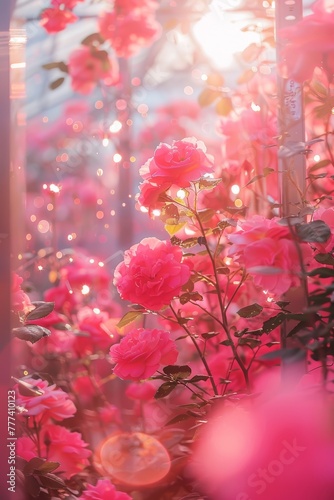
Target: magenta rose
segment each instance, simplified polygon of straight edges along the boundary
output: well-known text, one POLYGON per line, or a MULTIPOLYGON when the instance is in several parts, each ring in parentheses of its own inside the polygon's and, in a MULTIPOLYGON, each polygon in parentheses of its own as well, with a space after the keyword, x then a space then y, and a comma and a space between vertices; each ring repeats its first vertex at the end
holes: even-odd
POLYGON ((72 417, 76 411, 76 408, 74 404, 69 398, 68 394, 54 385, 49 386, 47 381, 41 379, 25 378, 24 382, 37 389, 41 394, 37 395, 33 394, 28 396, 24 396, 18 392, 17 399, 17 405, 24 408, 23 415, 26 416, 33 416, 39 421, 43 420, 44 422, 51 418, 58 421, 72 417))
POLYGON ((137 303, 148 309, 157 311, 170 303, 173 298, 179 295, 182 287, 188 280, 190 276, 190 271, 189 266, 181 262, 183 255, 180 248, 172 245, 169 241, 162 241, 156 238, 144 238, 139 244, 133 245, 130 249, 125 252, 124 259, 115 269, 114 278, 114 283, 122 299, 137 303))
POLYGON ((206 154, 206 148, 204 144, 192 137, 173 142, 171 146, 162 142, 156 149, 152 158, 140 169, 140 173, 143 178, 159 186, 163 184, 176 185, 180 187, 188 187, 190 182, 198 179, 205 174, 213 171, 213 158, 206 154))
POLYGON ((127 493, 116 490, 115 486, 107 479, 100 479, 95 486, 90 484, 87 485, 87 487, 83 493, 79 498, 79 500, 131 500, 131 497, 127 493))
POLYGON ((133 330, 124 337, 119 344, 113 345, 110 350, 111 362, 116 364, 113 370, 114 374, 123 379, 137 381, 146 379, 154 374, 160 365, 169 365, 175 363, 178 355, 175 343, 170 337, 168 332, 155 329, 149 330, 141 328, 133 330))

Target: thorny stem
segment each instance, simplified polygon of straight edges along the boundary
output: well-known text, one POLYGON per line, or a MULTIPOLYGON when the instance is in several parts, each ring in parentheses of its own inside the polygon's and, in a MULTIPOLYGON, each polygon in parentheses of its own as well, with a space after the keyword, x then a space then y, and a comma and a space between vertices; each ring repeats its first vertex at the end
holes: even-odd
POLYGON ((247 389, 250 390, 250 385, 248 371, 245 366, 237 350, 237 348, 233 341, 231 334, 229 330, 226 312, 231 300, 230 300, 228 305, 225 308, 224 306, 219 285, 219 278, 214 258, 211 251, 206 239, 205 234, 204 228, 200 219, 197 213, 195 211, 195 216, 197 220, 204 238, 204 244, 208 253, 212 265, 215 278, 215 286, 217 293, 218 301, 221 312, 222 318, 222 322, 234 356, 239 366, 242 371, 245 381, 247 389))
MULTIPOLYGON (((208 364, 203 354, 194 337, 186 326, 185 324, 181 324, 182 327, 189 337, 194 345, 199 356, 202 362, 209 377, 212 387, 213 391, 215 395, 218 395, 218 391, 212 373, 208 364)), ((170 305, 171 310, 176 319, 178 320, 178 316, 172 305, 170 305)))

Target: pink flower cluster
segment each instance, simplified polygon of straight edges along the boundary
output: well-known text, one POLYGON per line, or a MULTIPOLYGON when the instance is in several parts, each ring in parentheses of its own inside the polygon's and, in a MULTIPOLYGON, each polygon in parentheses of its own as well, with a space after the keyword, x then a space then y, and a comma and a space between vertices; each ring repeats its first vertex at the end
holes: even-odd
POLYGON ((153 375, 160 365, 175 364, 178 354, 175 343, 170 337, 168 332, 156 329, 150 330, 140 328, 131 331, 122 339, 120 343, 112 346, 110 350, 111 362, 116 364, 113 370, 114 374, 123 379, 137 381, 145 379, 153 375))
POLYGON ((162 241, 156 238, 145 238, 138 244, 133 245, 130 249, 125 252, 123 261, 116 267, 114 275, 114 283, 121 297, 134 303, 139 304, 148 309, 156 311, 170 304, 173 298, 179 295, 182 287, 188 280, 190 276, 190 270, 187 264, 182 263, 183 254, 180 248, 172 245, 169 241, 162 241))
POLYGON ((17 405, 24 409, 22 414, 25 416, 33 416, 39 422, 43 420, 44 424, 47 420, 52 419, 58 421, 72 417, 76 411, 76 407, 69 397, 67 393, 60 389, 56 389, 56 385, 49 385, 47 381, 41 379, 25 378, 24 382, 30 385, 33 389, 38 391, 40 394, 33 393, 28 396, 20 394, 17 385, 17 405))
POLYGON ((91 451, 87 449, 88 444, 84 442, 80 433, 76 432, 72 432, 66 428, 60 425, 49 424, 42 427, 40 434, 40 455, 38 452, 36 442, 32 441, 29 437, 25 436, 18 438, 17 443, 17 455, 28 461, 37 456, 45 458, 49 461, 60 462, 60 470, 67 479, 80 472, 90 464, 88 459, 91 455, 91 451))
POLYGON ((51 7, 46 9, 42 11, 41 15, 40 24, 47 32, 51 34, 60 32, 66 28, 68 24, 74 23, 78 18, 72 11, 72 10, 78 3, 84 0, 51 0, 51 7))
POLYGON ((100 479, 95 486, 90 484, 87 485, 87 487, 83 493, 79 498, 79 500, 131 500, 131 497, 126 493, 116 490, 115 486, 107 479, 100 479))
POLYGON ((71 78, 71 85, 73 90, 82 94, 88 94, 94 90, 98 82, 102 81, 107 86, 115 85, 119 80, 119 74, 117 61, 111 58, 106 51, 100 50, 93 46, 82 45, 82 46, 71 53, 68 62, 68 71, 71 78))
POLYGON ((161 29, 154 16, 157 3, 151 0, 141 2, 137 0, 115 0, 114 5, 114 10, 105 12, 100 16, 99 23, 99 29, 101 34, 104 39, 109 41, 116 53, 120 57, 130 57, 136 54, 142 48, 149 45, 160 35, 161 29))
MULTIPOLYGON (((267 291, 277 295, 281 295, 291 288, 299 284, 300 265, 298 251, 295 243, 292 238, 289 227, 280 225, 277 218, 271 219, 267 219, 262 216, 256 215, 241 224, 241 229, 233 234, 229 235, 229 240, 233 243, 230 248, 228 254, 244 265, 246 269, 253 278, 256 285, 267 291)), ((310 262, 312 256, 312 252, 308 244, 298 242, 303 258, 305 266, 310 262)))

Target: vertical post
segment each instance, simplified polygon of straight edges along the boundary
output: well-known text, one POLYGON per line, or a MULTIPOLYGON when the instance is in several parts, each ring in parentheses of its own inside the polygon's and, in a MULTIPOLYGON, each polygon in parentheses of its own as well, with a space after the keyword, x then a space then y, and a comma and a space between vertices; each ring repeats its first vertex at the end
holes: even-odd
MULTIPOLYGON (((279 132, 282 138, 281 146, 289 146, 289 143, 304 142, 305 138, 303 108, 302 84, 296 82, 291 78, 286 78, 278 77, 278 101, 279 111, 278 115, 279 125, 279 132)), ((299 213, 303 205, 303 199, 305 191, 306 175, 305 155, 301 154, 297 154, 289 158, 279 158, 279 170, 281 173, 281 180, 280 184, 282 209, 280 214, 283 216, 295 215, 299 213)), ((293 25, 303 17, 303 4, 302 0, 278 0, 276 3, 276 30, 277 52, 277 64, 283 63, 281 53, 285 43, 280 34, 281 30, 293 25)))
MULTIPOLYGON (((283 78, 278 76, 278 115, 279 133, 281 137, 281 146, 289 148, 291 144, 305 141, 302 85, 291 78, 283 78)), ((306 184, 306 167, 305 156, 299 153, 292 156, 279 158, 281 217, 298 215, 303 207, 306 184)), ((303 0, 277 0, 276 5, 276 30, 277 52, 277 64, 283 63, 281 53, 286 42, 281 36, 280 31, 298 22, 303 16, 303 0)), ((292 364, 287 361, 282 362, 282 381, 289 384, 297 382, 305 371, 305 356, 302 350, 300 356, 292 364)), ((302 287, 290 289, 283 298, 289 302, 289 309, 293 312, 301 312, 306 305, 305 293, 302 287)), ((282 347, 294 347, 294 339, 288 338, 288 334, 297 323, 293 321, 288 321, 281 327, 281 341, 282 347)))
POLYGON ((7 439, 8 407, 7 403, 10 378, 10 366, 11 306, 11 292, 10 254, 11 250, 10 237, 10 65, 9 52, 11 7, 9 0, 0 0, 0 107, 1 111, 0 120, 0 210, 0 311, 1 330, 0 341, 0 380, 1 394, 0 417, 0 489, 3 500, 7 500, 11 493, 8 489, 7 476, 9 472, 7 439))

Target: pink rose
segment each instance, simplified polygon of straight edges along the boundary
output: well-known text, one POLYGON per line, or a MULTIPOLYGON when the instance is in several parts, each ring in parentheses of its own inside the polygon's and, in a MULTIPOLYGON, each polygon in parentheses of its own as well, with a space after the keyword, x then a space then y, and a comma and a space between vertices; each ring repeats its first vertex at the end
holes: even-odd
POLYGON ((42 11, 41 16, 40 24, 47 32, 51 34, 60 32, 66 28, 68 24, 73 23, 78 19, 77 17, 71 10, 55 8, 49 8, 42 11))
POLYGON ((69 398, 68 394, 62 390, 56 388, 56 385, 49 385, 47 381, 39 379, 25 378, 24 382, 29 384, 43 394, 38 395, 26 396, 19 393, 17 385, 17 404, 25 409, 22 414, 24 416, 31 416, 35 417, 37 421, 45 421, 51 418, 58 421, 72 417, 76 411, 76 408, 74 404, 69 398))
POLYGON ((95 486, 88 484, 86 489, 83 493, 79 498, 79 500, 131 500, 131 497, 126 493, 116 490, 115 486, 107 479, 100 479, 95 486))
POLYGON ((156 149, 152 158, 148 160, 144 166, 140 168, 140 175, 145 179, 159 186, 163 184, 175 184, 180 187, 188 187, 191 181, 197 180, 206 173, 212 172, 213 168, 213 158, 206 154, 206 149, 203 143, 193 138, 186 138, 179 141, 173 141, 172 145, 161 143, 156 149))
POLYGON ((59 462, 60 465, 56 472, 62 472, 63 476, 67 479, 76 474, 82 472, 83 469, 89 465, 88 457, 91 455, 91 451, 86 449, 88 445, 83 441, 80 433, 70 431, 66 428, 60 425, 49 424, 42 427, 40 434, 40 454, 38 454, 36 443, 25 436, 18 439, 17 454, 26 460, 29 460, 35 456, 39 456, 50 461, 59 462))
POLYGON ((29 310, 35 308, 32 305, 30 300, 27 294, 21 289, 21 285, 24 279, 15 273, 12 273, 12 279, 11 300, 11 306, 14 312, 18 312, 22 311, 26 313, 30 311, 29 310))
POLYGON ((122 298, 141 305, 152 310, 158 310, 169 304, 173 298, 179 295, 182 287, 188 280, 190 276, 190 271, 188 265, 182 263, 182 252, 180 248, 172 245, 169 241, 162 241, 156 238, 145 238, 138 244, 134 245, 124 253, 124 260, 116 267, 114 275, 114 283, 121 297, 122 298))
POLYGON ((104 12, 99 19, 99 29, 102 37, 110 42, 118 57, 130 57, 138 53, 140 49, 152 43, 160 34, 161 28, 153 16, 144 11, 132 11, 118 14, 114 11, 110 12, 104 12))
MULTIPOLYGON (((266 219, 261 216, 254 216, 241 225, 241 230, 233 234, 229 235, 229 239, 233 244, 229 250, 228 254, 244 265, 246 269, 253 278, 255 284, 263 289, 268 291, 276 295, 280 295, 284 293, 290 288, 299 285, 299 275, 301 271, 298 252, 295 243, 292 239, 290 231, 288 227, 280 225, 277 219, 266 219)), ((304 265, 307 266, 312 258, 312 251, 308 244, 304 243, 299 243, 299 247, 303 257, 304 265)))
POLYGON ((81 47, 73 51, 70 55, 68 62, 68 69, 71 80, 72 89, 83 94, 88 94, 93 91, 99 81, 102 81, 104 84, 109 86, 117 83, 119 77, 117 64, 115 60, 111 60, 106 52, 85 46, 81 46, 81 47))
POLYGON ((146 330, 141 328, 133 330, 124 337, 119 344, 113 345, 110 350, 111 362, 116 364, 113 371, 119 378, 137 381, 145 379, 153 375, 160 365, 175 364, 178 354, 175 343, 170 337, 168 332, 155 329, 151 330, 146 330))
POLYGON ((128 398, 140 401, 148 401, 152 400, 155 394, 157 389, 153 383, 147 381, 147 382, 136 383, 132 383, 127 386, 125 393, 128 398))
POLYGON ((105 312, 96 312, 89 307, 84 307, 79 310, 78 315, 78 327, 81 332, 83 332, 83 335, 78 335, 75 340, 73 346, 74 351, 84 356, 88 352, 90 353, 109 348, 115 340, 112 334, 107 327, 107 323, 109 319, 109 315, 105 312))

